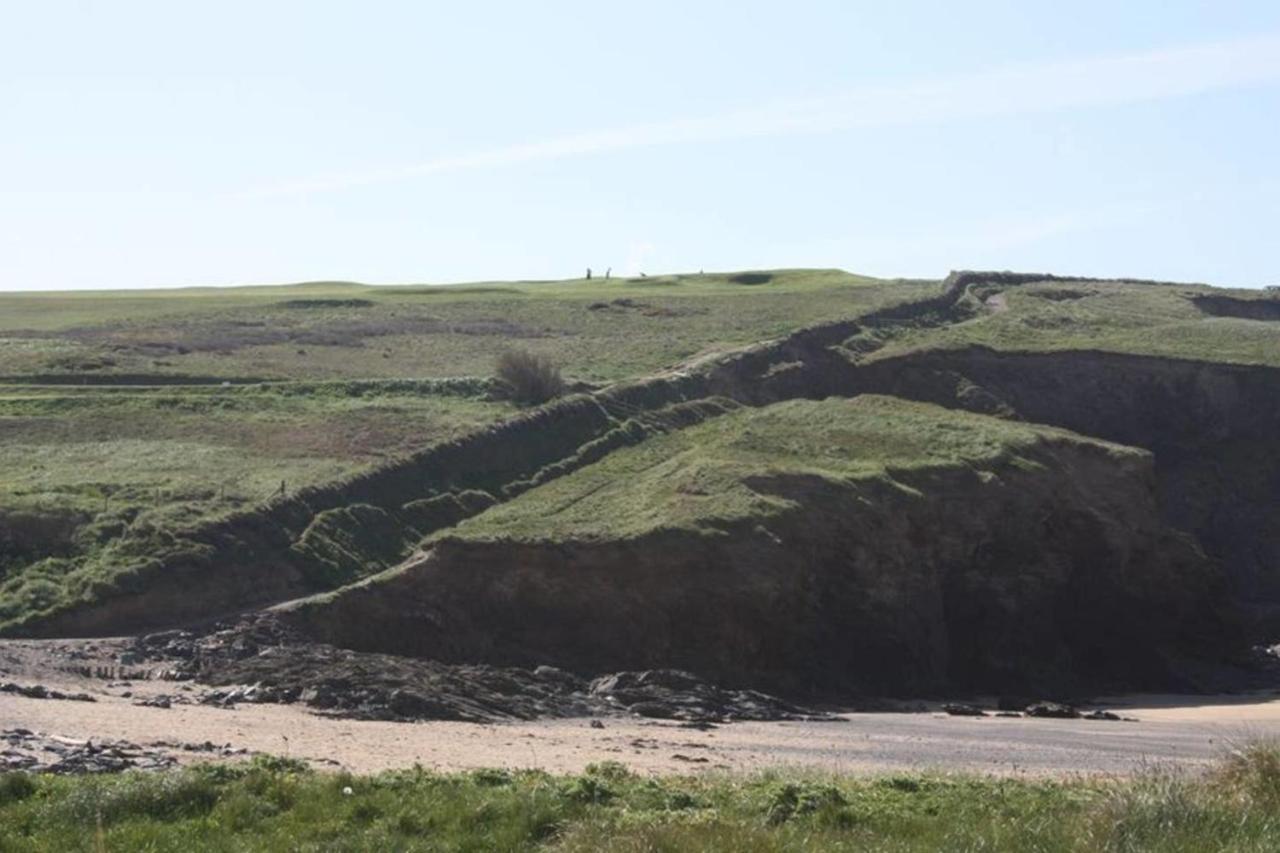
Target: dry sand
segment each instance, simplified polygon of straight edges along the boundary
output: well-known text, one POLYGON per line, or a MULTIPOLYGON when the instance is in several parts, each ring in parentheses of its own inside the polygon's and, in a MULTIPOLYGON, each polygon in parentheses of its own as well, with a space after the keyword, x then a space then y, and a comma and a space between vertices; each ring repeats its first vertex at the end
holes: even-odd
MULTIPOLYGON (((144 746, 157 741, 204 742, 306 759, 320 766, 367 772, 415 765, 445 770, 495 766, 573 772, 593 762, 616 760, 644 773, 685 773, 709 770, 749 771, 787 765, 849 774, 931 769, 1017 775, 1126 774, 1155 766, 1200 767, 1244 739, 1280 736, 1280 703, 1273 694, 1225 697, 1154 696, 1116 697, 1110 704, 1138 722, 953 717, 932 713, 864 713, 844 715, 838 723, 736 723, 702 731, 663 721, 604 719, 602 729, 584 719, 484 725, 444 722, 404 723, 355 721, 320 717, 299 706, 241 705, 233 709, 177 704, 169 709, 139 707, 98 681, 49 685, 90 690, 100 699, 95 703, 32 699, 0 693, 0 729, 23 728, 66 737, 129 740, 144 746)), ((133 687, 136 696, 175 686, 146 684, 133 687)))

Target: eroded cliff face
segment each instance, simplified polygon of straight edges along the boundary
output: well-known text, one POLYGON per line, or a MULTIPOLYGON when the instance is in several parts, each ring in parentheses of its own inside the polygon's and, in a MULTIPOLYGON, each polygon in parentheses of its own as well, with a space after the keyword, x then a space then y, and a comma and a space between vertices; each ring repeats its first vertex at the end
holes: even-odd
POLYGON ((1095 352, 1012 353, 976 348, 918 353, 869 363, 847 378, 849 393, 884 393, 1070 429, 1080 433, 1147 449, 1153 453, 1159 508, 1171 526, 1191 533, 1209 555, 1221 562, 1229 578, 1231 593, 1241 604, 1280 604, 1280 373, 1277 369, 1095 352))
POLYGON ((629 539, 560 542, 441 539, 426 556, 388 575, 280 610, 279 617, 316 639, 357 650, 388 652, 448 661, 524 665, 550 663, 585 674, 620 668, 681 667, 721 681, 793 692, 920 694, 958 688, 1043 691, 1178 686, 1187 660, 1217 661, 1239 647, 1221 603, 1222 576, 1189 537, 1167 527, 1158 510, 1149 455, 1118 456, 1086 441, 1061 438, 1025 457, 980 469, 963 467, 895 473, 893 479, 840 480, 796 472, 751 479, 750 488, 785 500, 788 508, 767 519, 699 530, 661 529, 629 539))
POLYGON ((1196 306, 1205 313, 1216 316, 1276 322, 1280 322, 1280 297, 1266 296, 1259 298, 1241 298, 1222 295, 1201 295, 1193 299, 1196 306))

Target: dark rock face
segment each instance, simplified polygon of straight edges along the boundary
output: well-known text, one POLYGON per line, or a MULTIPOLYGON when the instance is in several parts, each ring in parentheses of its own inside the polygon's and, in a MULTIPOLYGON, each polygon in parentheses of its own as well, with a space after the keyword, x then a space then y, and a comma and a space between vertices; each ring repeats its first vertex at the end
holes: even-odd
POLYGON ((864 366, 850 382, 850 391, 882 393, 1058 426, 1084 434, 1150 450, 1153 455, 1158 507, 1169 525, 1192 534, 1202 548, 1226 569, 1232 595, 1238 602, 1280 604, 1280 393, 1280 369, 1093 352, 1003 353, 973 346, 963 350, 919 353, 864 366))
POLYGON ((1221 576, 1190 538, 1164 526, 1155 502, 1150 457, 1111 455, 1098 445, 1066 439, 1025 463, 1008 462, 988 471, 945 469, 899 474, 897 482, 841 482, 795 474, 751 481, 756 492, 784 497, 797 507, 762 525, 703 532, 664 530, 635 540, 553 543, 441 541, 429 556, 393 577, 283 612, 280 618, 306 635, 344 648, 513 667, 549 664, 580 672, 680 668, 728 685, 757 686, 786 693, 916 695, 958 689, 1057 694, 1088 688, 1169 686, 1178 682, 1181 659, 1223 656, 1237 641, 1212 603, 1221 598, 1221 576))

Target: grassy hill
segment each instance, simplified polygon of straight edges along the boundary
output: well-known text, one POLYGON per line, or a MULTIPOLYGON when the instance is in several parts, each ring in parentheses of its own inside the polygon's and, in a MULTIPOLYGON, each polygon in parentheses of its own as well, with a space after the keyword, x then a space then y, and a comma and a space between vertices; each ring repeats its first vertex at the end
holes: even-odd
MULTIPOLYGON (((166 607, 193 583, 226 608, 241 600, 218 585, 253 588, 252 573, 274 566, 274 595, 306 593, 320 577, 351 579, 365 556, 346 548, 337 574, 314 564, 310 543, 329 553, 345 525, 375 523, 398 543, 418 542, 491 504, 498 504, 455 530, 458 536, 617 536, 654 524, 769 515, 777 501, 742 485, 781 464, 847 479, 940 464, 976 467, 985 459, 1012 459, 1045 436, 1009 422, 1021 417, 1148 449, 1156 438, 1141 418, 1179 424, 1178 401, 1195 400, 1197 433, 1156 463, 1228 452, 1219 466, 1160 468, 1160 486, 1194 480, 1199 491, 1232 502, 1233 512, 1177 504, 1177 523, 1221 557, 1241 535, 1223 517, 1265 529, 1273 500, 1262 473, 1244 491, 1223 477, 1266 441, 1272 367, 1280 364, 1280 331, 1274 295, 1181 285, 989 273, 955 274, 945 282, 877 280, 833 270, 785 270, 609 280, 386 287, 342 283, 154 292, 0 295, 0 624, 39 624, 38 614, 105 608, 122 595, 143 609, 154 585, 169 578, 166 607), (515 406, 495 396, 489 378, 496 356, 512 346, 547 356, 559 365, 580 395, 522 421, 515 406), (834 411, 787 400, 870 393, 932 402, 1002 418, 947 414, 866 396, 834 411), (1221 371, 1228 365, 1258 366, 1248 380, 1221 371), (734 415, 735 405, 774 407, 734 415)), ((379 551, 368 572, 396 556, 379 551)), ((91 624, 128 627, 124 616, 91 624)))
POLYGON ((86 588, 82 570, 127 530, 175 530, 263 505, 274 497, 336 480, 512 416, 517 409, 490 394, 489 380, 498 354, 513 346, 548 355, 573 381, 598 383, 637 377, 693 357, 780 335, 811 322, 858 313, 934 290, 937 284, 881 281, 827 269, 749 274, 708 274, 608 280, 385 287, 336 282, 267 287, 90 293, 0 294, 0 620, 42 609, 86 588))

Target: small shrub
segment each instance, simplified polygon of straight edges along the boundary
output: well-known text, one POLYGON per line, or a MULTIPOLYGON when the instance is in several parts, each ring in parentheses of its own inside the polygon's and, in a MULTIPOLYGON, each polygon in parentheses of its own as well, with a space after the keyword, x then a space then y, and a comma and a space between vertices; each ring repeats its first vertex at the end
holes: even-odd
POLYGON ((921 789, 921 783, 919 779, 907 776, 894 776, 881 780, 878 784, 882 787, 895 791, 903 793, 918 793, 921 789))
POLYGON ((1233 789, 1254 801, 1269 805, 1280 805, 1280 741, 1258 741, 1233 750, 1222 763, 1217 773, 1217 777, 1227 789, 1233 789))
POLYGON ((261 754, 253 757, 250 763, 251 768, 271 773, 282 773, 308 775, 313 772, 311 768, 304 760, 274 755, 261 754))
POLYGON ((471 772, 470 777, 477 786, 484 787, 497 787, 511 785, 514 779, 509 771, 499 768, 481 768, 471 772))
POLYGON ((584 771, 587 775, 596 777, 602 780, 612 782, 622 782, 635 779, 636 775, 625 765, 617 761, 608 760, 601 762, 589 764, 584 771))
POLYGON ((666 799, 665 806, 668 810, 676 811, 689 810, 698 808, 702 805, 699 800, 687 791, 676 790, 671 792, 666 799))
POLYGON ((584 775, 574 779, 566 785, 563 792, 565 797, 571 801, 580 803, 601 804, 608 803, 616 797, 616 792, 605 782, 593 775, 584 775))
POLYGON ((846 805, 847 801, 839 789, 832 785, 803 782, 787 782, 773 789, 769 794, 766 810, 767 817, 770 824, 784 823, 793 817, 812 814, 821 810, 832 809, 846 805))
POLYGON ((33 795, 37 789, 36 783, 32 776, 24 772, 10 772, 0 774, 0 806, 10 803, 15 803, 26 799, 33 795))
POLYGON ((547 357, 524 350, 508 350, 499 357, 496 368, 496 378, 509 397, 519 403, 537 405, 563 395, 565 387, 559 368, 547 357))

